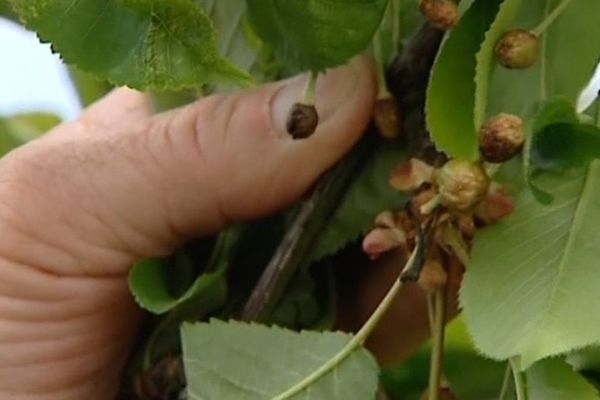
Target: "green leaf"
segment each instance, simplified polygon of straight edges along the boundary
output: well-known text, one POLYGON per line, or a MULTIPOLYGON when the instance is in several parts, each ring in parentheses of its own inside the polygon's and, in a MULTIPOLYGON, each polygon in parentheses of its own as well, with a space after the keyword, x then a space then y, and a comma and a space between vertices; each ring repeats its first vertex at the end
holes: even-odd
POLYGON ((173 272, 168 264, 159 259, 148 259, 139 263, 132 269, 129 279, 130 288, 134 295, 137 303, 143 308, 155 314, 163 314, 184 303, 197 296, 201 296, 209 287, 219 283, 223 278, 223 271, 202 274, 186 291, 183 295, 179 296, 174 295, 169 287, 168 278, 173 272))
POLYGON ((486 32, 493 20, 502 0, 476 0, 464 14, 455 28, 448 34, 436 59, 431 75, 429 86, 427 91, 426 114, 427 125, 437 148, 452 157, 470 160, 475 160, 479 158, 478 139, 478 133, 474 122, 475 116, 475 82, 473 78, 476 72, 476 55, 479 51, 486 32))
POLYGON ((249 76, 218 55, 214 29, 211 22, 202 9, 191 0, 106 0, 85 0, 70 2, 55 0, 42 0, 20 1, 12 0, 15 9, 28 27, 37 31, 42 40, 52 42, 54 50, 59 52, 65 61, 112 83, 143 89, 178 89, 186 87, 197 87, 207 82, 232 81, 245 84, 250 82, 249 76))
POLYGON ((559 175, 545 174, 539 178, 544 187, 552 187, 555 198, 551 206, 540 205, 529 190, 522 191, 515 196, 516 211, 504 220, 479 232, 475 239, 471 262, 467 270, 461 292, 461 298, 465 319, 480 351, 496 360, 521 355, 524 368, 541 359, 599 342, 600 316, 596 308, 596 291, 600 284, 600 275, 597 271, 597 261, 600 256, 600 232, 597 228, 600 212, 600 162, 593 161, 586 172, 580 169, 559 175))
POLYGON ((60 118, 53 114, 43 113, 20 113, 5 118, 0 116, 0 157, 17 147, 40 136, 57 125, 61 122, 60 118))
POLYGON ((536 364, 526 372, 527 388, 528 400, 598 400, 600 397, 597 390, 583 377, 575 371, 564 361, 560 359, 549 359, 536 364))
MULTIPOLYGON (((185 324, 182 328, 183 350, 189 397, 193 399, 203 399, 270 400, 297 383, 315 370, 344 347, 351 337, 342 333, 325 332, 321 333, 305 331, 299 333, 279 328, 233 322, 228 323, 213 320, 209 323, 185 324)), ((293 399, 334 400, 359 400, 374 399, 378 384, 378 367, 372 356, 365 350, 361 348, 354 352, 333 370, 293 397, 293 399)))
MULTIPOLYGON (((537 112, 540 104, 549 99, 560 96, 575 104, 581 91, 588 83, 593 74, 600 57, 600 41, 582 39, 600 36, 600 24, 597 24, 597 17, 600 13, 600 2, 592 2, 585 0, 572 0, 564 11, 549 27, 542 37, 542 47, 539 61, 532 67, 522 70, 510 70, 502 67, 494 68, 490 85, 488 110, 489 116, 504 112, 518 115, 528 122, 537 112)), ((509 28, 534 29, 558 2, 551 0, 541 0, 539 1, 523 1, 516 20, 509 28)))
POLYGON ((247 0, 250 21, 259 36, 274 48, 280 60, 293 70, 320 70, 342 64, 359 52, 367 48, 383 17, 387 4, 387 0, 317 0, 295 1, 261 0, 247 0))
POLYGON ((186 258, 182 257, 176 265, 171 265, 162 259, 152 258, 146 259, 134 266, 129 275, 129 286, 138 304, 143 308, 155 314, 163 314, 176 308, 190 308, 190 304, 201 302, 205 293, 215 286, 223 286, 225 282, 225 272, 229 266, 232 249, 237 240, 237 232, 235 228, 221 233, 205 272, 201 274, 192 281, 191 285, 187 286, 185 276, 193 273, 193 267, 186 258))
POLYGON ((482 126, 486 118, 487 105, 488 101, 490 80, 492 71, 498 64, 495 57, 494 50, 498 41, 506 31, 508 26, 512 24, 522 3, 522 0, 504 0, 501 5, 494 21, 485 35, 485 37, 480 49, 476 56, 475 83, 475 98, 474 125, 477 130, 482 126))
POLYGON ((405 159, 407 153, 401 148, 385 142, 369 160, 357 177, 353 181, 344 198, 326 226, 319 236, 315 245, 312 258, 316 261, 336 253, 368 231, 373 227, 374 219, 381 211, 400 208, 406 203, 408 196, 393 189, 388 182, 392 169, 405 159))
POLYGON ((530 148, 530 160, 529 164, 530 174, 542 171, 552 171, 559 172, 565 169, 580 167, 585 167, 594 159, 600 158, 600 130, 597 126, 586 123, 580 121, 573 105, 566 100, 557 100, 546 104, 536 119, 532 141, 530 148))

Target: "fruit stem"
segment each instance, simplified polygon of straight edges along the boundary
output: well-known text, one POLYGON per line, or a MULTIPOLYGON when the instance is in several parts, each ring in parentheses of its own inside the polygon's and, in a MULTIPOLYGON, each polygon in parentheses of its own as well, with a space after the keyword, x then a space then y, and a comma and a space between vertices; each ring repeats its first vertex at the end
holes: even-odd
POLYGON ((385 71, 386 67, 386 63, 384 59, 382 44, 381 31, 382 30, 378 29, 375 34, 373 38, 373 45, 374 57, 376 62, 377 68, 378 90, 378 94, 377 99, 386 99, 392 97, 387 87, 386 80, 386 75, 385 71))
POLYGON ((391 0, 390 4, 390 11, 392 15, 392 41, 394 48, 396 51, 400 48, 402 32, 401 29, 401 20, 402 0, 391 0))
POLYGON ((319 73, 314 71, 311 71, 309 78, 307 81, 303 94, 301 98, 300 103, 306 105, 314 105, 316 96, 316 87, 318 79, 319 73))
POLYGON ((498 400, 504 400, 508 391, 508 389, 510 381, 511 371, 511 367, 510 362, 508 362, 506 368, 503 380, 503 382, 502 386, 498 400))
MULTIPOLYGON (((377 326, 380 321, 392 304, 403 285, 400 275, 373 313, 360 329, 340 351, 321 366, 292 387, 273 397, 272 400, 282 400, 289 399, 293 397, 321 378, 340 364, 358 348, 364 344, 366 340, 377 326)), ((417 243, 402 271, 410 269, 417 260, 417 255, 422 244, 417 243)))
POLYGON ((434 299, 434 325, 432 335, 432 344, 431 361, 429 377, 429 386, 428 390, 429 396, 429 400, 439 400, 439 395, 441 383, 443 364, 444 341, 445 331, 446 305, 446 291, 444 286, 443 288, 436 290, 433 295, 434 299))
POLYGON ((562 2, 552 10, 552 11, 538 26, 534 28, 531 32, 537 36, 541 36, 547 29, 565 9, 569 5, 572 0, 562 0, 562 2))
POLYGON ((527 397, 525 387, 525 383, 523 375, 520 370, 520 363, 518 357, 511 357, 509 361, 512 370, 515 386, 517 400, 527 400, 527 397))
POLYGON ((438 194, 430 200, 421 206, 419 211, 423 214, 427 215, 433 212, 441 203, 441 199, 442 199, 441 195, 438 194))

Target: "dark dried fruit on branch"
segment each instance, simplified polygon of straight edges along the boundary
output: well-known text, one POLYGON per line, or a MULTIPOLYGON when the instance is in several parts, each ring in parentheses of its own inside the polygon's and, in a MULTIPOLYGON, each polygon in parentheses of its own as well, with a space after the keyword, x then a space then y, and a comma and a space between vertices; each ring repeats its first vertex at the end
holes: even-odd
POLYGON ((486 173, 480 164, 464 160, 453 159, 447 162, 443 167, 436 171, 435 178, 435 182, 441 198, 441 203, 451 210, 460 211, 466 211, 471 209, 483 200, 487 193, 489 185, 489 179, 486 173))
POLYGON ((393 97, 388 97, 377 100, 374 111, 374 120, 379 132, 384 138, 393 139, 399 136, 400 132, 400 118, 397 103, 393 97))
POLYGON ((310 137, 315 131, 319 122, 319 116, 315 106, 301 103, 295 103, 293 106, 288 115, 286 125, 288 133, 292 135, 293 138, 298 139, 302 139, 310 137))
POLYGON ((494 163, 501 163, 509 160, 521 152, 525 139, 523 124, 522 119, 515 115, 503 113, 489 119, 482 128, 480 134, 480 151, 485 160, 494 163))
POLYGON ((520 69, 527 68, 533 65, 539 57, 540 49, 540 45, 538 37, 531 32, 520 29, 507 32, 500 40, 496 46, 495 51, 500 63, 507 68, 514 69, 520 69))
POLYGON ((444 268, 443 263, 443 259, 440 250, 435 246, 429 254, 420 274, 417 282, 425 291, 434 292, 443 288, 447 284, 448 278, 448 274, 444 268))
POLYGON ((457 4, 454 0, 421 0, 420 5, 421 12, 434 27, 443 30, 447 30, 455 26, 458 20, 459 16, 457 4))

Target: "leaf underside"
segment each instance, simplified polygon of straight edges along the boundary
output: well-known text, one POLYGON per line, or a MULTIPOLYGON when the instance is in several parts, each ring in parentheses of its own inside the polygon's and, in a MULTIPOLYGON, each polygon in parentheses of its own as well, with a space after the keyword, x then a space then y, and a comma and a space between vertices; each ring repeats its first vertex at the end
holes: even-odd
MULTIPOLYGON (((269 400, 293 386, 319 367, 340 350, 351 339, 347 334, 328 332, 295 332, 276 327, 213 320, 209 323, 185 324, 182 329, 182 336, 185 368, 188 384, 188 394, 191 399, 220 400, 225 399, 248 400, 269 400)), ((337 367, 291 399, 332 400, 365 400, 374 398, 378 387, 378 367, 372 356, 365 349, 358 349, 337 367)))
POLYGON ((278 0, 247 0, 250 19, 254 28, 260 37, 274 48, 280 59, 290 70, 321 70, 342 64, 368 46, 383 17, 387 4, 387 0, 306 0, 302 1, 278 0))

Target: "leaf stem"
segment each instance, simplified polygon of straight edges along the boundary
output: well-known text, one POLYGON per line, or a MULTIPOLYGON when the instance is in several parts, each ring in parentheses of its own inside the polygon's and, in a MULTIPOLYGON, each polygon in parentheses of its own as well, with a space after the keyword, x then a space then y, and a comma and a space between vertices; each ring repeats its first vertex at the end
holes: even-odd
POLYGON ((563 0, 560 4, 554 8, 550 14, 546 16, 544 20, 536 27, 531 31, 534 34, 538 37, 544 33, 547 29, 566 8, 572 0, 563 0))
POLYGON ((434 323, 432 335, 432 346, 431 361, 429 379, 429 386, 428 390, 429 396, 429 400, 439 400, 439 395, 441 383, 443 364, 444 341, 445 331, 446 305, 445 297, 446 292, 444 287, 443 289, 436 290, 433 295, 434 305, 434 323))
POLYGON ((400 48, 402 34, 401 25, 401 20, 402 0, 390 0, 390 11, 392 15, 392 41, 394 49, 396 50, 400 48))
MULTIPOLYGON (((318 380, 341 363, 345 359, 353 353, 356 349, 364 344, 366 340, 376 327, 391 305, 402 287, 403 283, 398 276, 395 282, 379 305, 362 327, 339 352, 320 367, 295 385, 276 396, 271 400, 285 400, 291 398, 318 380)), ((410 268, 415 262, 417 258, 418 250, 421 245, 418 242, 417 245, 411 254, 402 271, 410 268)))
POLYGON ((316 87, 318 79, 319 73, 314 71, 311 71, 304 90, 303 94, 301 98, 300 103, 307 105, 314 105, 316 96, 316 87))
POLYGON ((384 59, 382 44, 381 31, 379 28, 374 35, 373 40, 373 46, 374 56, 376 63, 377 68, 378 88, 378 99, 385 99, 391 97, 391 95, 387 87, 386 80, 386 63, 384 59))
POLYGON ((527 400, 527 396, 525 388, 525 383, 523 375, 520 370, 519 365, 520 363, 517 357, 512 357, 509 361, 512 370, 515 386, 517 400, 527 400))
POLYGON ((501 389, 498 400, 504 400, 508 391, 508 389, 510 381, 511 371, 511 367, 510 362, 508 362, 506 368, 501 389))

